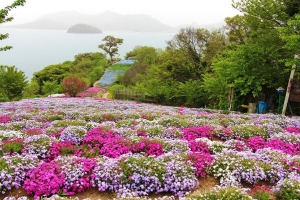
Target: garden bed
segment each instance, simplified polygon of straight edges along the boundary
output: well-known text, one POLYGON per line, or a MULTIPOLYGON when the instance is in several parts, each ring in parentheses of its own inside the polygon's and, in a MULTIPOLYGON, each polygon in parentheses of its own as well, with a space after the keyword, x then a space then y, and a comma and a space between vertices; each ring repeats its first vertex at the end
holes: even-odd
POLYGON ((160 199, 212 199, 226 196, 230 199, 260 199, 266 196, 279 199, 299 199, 300 179, 300 122, 298 117, 283 117, 271 114, 245 114, 237 113, 223 114, 213 110, 179 107, 173 107, 119 100, 82 98, 40 98, 0 104, 0 190, 3 194, 1 198, 12 196, 17 197, 25 196, 29 199, 37 199, 59 195, 63 197, 100 199, 119 198, 144 198, 148 197, 160 199))

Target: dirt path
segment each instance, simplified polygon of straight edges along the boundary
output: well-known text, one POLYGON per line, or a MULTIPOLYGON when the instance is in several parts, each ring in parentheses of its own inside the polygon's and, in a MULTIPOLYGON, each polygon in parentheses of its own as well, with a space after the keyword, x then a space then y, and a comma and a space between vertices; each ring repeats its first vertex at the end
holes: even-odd
POLYGON ((102 98, 108 98, 109 92, 105 92, 107 93, 102 94, 102 98))

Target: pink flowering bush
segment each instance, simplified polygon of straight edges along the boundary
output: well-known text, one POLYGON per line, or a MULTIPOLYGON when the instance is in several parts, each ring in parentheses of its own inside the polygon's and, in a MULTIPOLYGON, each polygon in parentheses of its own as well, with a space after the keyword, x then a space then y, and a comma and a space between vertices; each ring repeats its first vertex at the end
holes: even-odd
POLYGON ((192 152, 198 152, 205 153, 209 154, 210 152, 210 150, 208 144, 202 141, 189 141, 188 145, 192 152))
POLYGON ((213 128, 208 125, 203 125, 205 126, 196 127, 192 127, 184 128, 183 131, 183 139, 185 139, 189 141, 191 140, 195 140, 197 138, 205 137, 211 139, 212 139, 213 133, 213 128))
POLYGON ((284 142, 278 139, 272 139, 266 143, 264 147, 267 148, 269 147, 270 148, 283 151, 285 153, 293 155, 298 153, 297 148, 294 147, 294 145, 287 142, 284 142))
POLYGON ((299 128, 293 126, 290 126, 285 128, 283 129, 287 131, 290 133, 300 134, 299 128))
POLYGON ((54 142, 50 148, 49 146, 49 153, 46 157, 48 162, 49 161, 50 161, 61 155, 73 155, 75 152, 77 148, 75 146, 71 141, 62 141, 60 142, 54 142))
POLYGON ((26 174, 26 178, 22 187, 29 195, 34 195, 34 199, 38 199, 43 196, 47 197, 53 194, 57 194, 60 193, 63 186, 65 182, 65 175, 62 171, 59 165, 54 161, 53 161, 49 163, 43 163, 36 168, 29 170, 26 174))
POLYGON ((196 168, 196 176, 201 177, 202 177, 206 176, 208 168, 214 160, 214 157, 208 153, 200 152, 196 152, 194 153, 189 153, 187 159, 191 161, 193 166, 196 168))
POLYGON ((75 195, 73 194, 78 193, 82 192, 87 189, 92 187, 91 178, 92 173, 94 169, 97 165, 94 161, 93 159, 83 158, 78 157, 74 156, 61 156, 63 157, 58 157, 55 161, 60 165, 62 172, 65 176, 65 180, 62 191, 67 195, 75 195))
POLYGON ((0 115, 0 123, 7 123, 11 121, 12 120, 12 116, 8 115, 0 115))
POLYGON ((129 153, 130 151, 131 142, 128 140, 124 138, 120 137, 114 137, 112 138, 105 138, 103 141, 103 145, 100 149, 99 152, 100 154, 108 157, 115 158, 119 157, 120 155, 129 153))
POLYGON ((247 144, 254 152, 257 150, 265 147, 266 143, 265 139, 257 136, 255 136, 253 137, 248 139, 247 144))
POLYGON ((144 152, 146 156, 153 155, 158 156, 163 154, 164 152, 162 144, 160 143, 147 138, 141 140, 137 143, 133 143, 131 146, 131 149, 133 153, 139 153, 144 152))

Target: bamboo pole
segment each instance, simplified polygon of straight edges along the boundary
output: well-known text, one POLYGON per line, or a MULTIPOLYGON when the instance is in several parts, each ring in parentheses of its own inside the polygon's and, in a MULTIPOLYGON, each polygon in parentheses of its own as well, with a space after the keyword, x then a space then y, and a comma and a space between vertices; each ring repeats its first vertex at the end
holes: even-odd
MULTIPOLYGON (((285 116, 287 106, 289 97, 292 84, 292 81, 295 73, 296 67, 298 65, 294 64, 293 63, 291 74, 290 72, 290 76, 286 92, 286 94, 283 107, 282 111, 282 115, 285 116)), ((294 58, 297 60, 298 58, 299 60, 299 55, 296 54, 294 58)))

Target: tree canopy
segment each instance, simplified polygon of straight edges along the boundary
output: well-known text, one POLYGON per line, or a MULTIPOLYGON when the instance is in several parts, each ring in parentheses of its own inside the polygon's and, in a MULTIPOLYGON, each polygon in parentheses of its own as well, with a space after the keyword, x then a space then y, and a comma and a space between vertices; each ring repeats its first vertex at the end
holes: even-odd
POLYGON ((118 46, 122 44, 123 44, 123 39, 119 38, 116 38, 112 36, 108 35, 101 40, 105 42, 106 43, 98 45, 98 48, 101 48, 105 53, 109 55, 111 63, 113 61, 113 57, 117 55, 118 55, 118 46))
POLYGON ((24 72, 19 70, 13 66, 1 66, 0 64, 0 94, 4 100, 6 99, 10 101, 14 100, 18 100, 22 98, 23 94, 23 92, 27 84, 27 81, 24 72))

